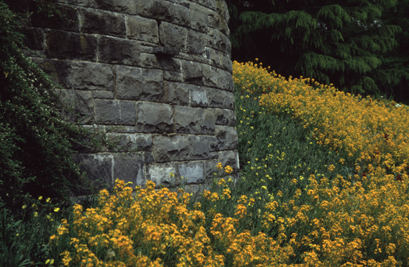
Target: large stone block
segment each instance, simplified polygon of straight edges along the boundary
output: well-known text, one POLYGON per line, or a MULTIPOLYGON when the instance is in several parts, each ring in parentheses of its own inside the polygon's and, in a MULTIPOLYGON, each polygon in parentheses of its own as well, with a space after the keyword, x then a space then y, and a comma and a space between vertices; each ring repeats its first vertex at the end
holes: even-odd
POLYGON ((113 162, 113 170, 114 180, 119 179, 131 182, 136 185, 141 183, 144 176, 143 169, 144 163, 143 154, 139 153, 121 153, 117 154, 114 154, 113 162))
POLYGON ((159 35, 161 44, 165 47, 169 47, 178 51, 184 51, 186 48, 187 33, 187 29, 183 27, 175 25, 170 23, 164 22, 162 22, 159 27, 159 35))
POLYGON ((113 171, 113 156, 109 154, 79 154, 74 157, 78 163, 80 170, 86 173, 88 178, 93 181, 96 181, 100 180, 102 184, 104 183, 112 185, 113 181, 112 175, 113 171))
POLYGON ((155 162, 165 162, 181 160, 185 160, 189 159, 189 157, 191 150, 191 145, 190 141, 193 141, 187 136, 153 136, 153 143, 152 154, 155 162))
POLYGON ((99 41, 99 53, 100 51, 99 61, 113 64, 136 65, 138 64, 138 60, 140 53, 140 47, 138 42, 131 40, 122 39, 116 38, 105 37, 101 37, 99 41))
POLYGON ((96 37, 90 35, 73 33, 69 32, 61 31, 51 31, 46 34, 46 55, 50 58, 71 59, 96 60, 97 42, 96 37))
POLYGON ((205 34, 201 33, 191 30, 189 30, 187 37, 187 51, 188 53, 202 55, 205 51, 205 49, 206 43, 211 42, 206 39, 209 37, 205 34))
POLYGON ((234 96, 232 92, 201 86, 203 87, 194 87, 190 88, 191 104, 192 106, 209 107, 214 107, 228 109, 234 109, 234 96))
POLYGON ((164 133, 172 131, 173 121, 173 111, 171 105, 167 104, 156 103, 150 102, 141 102, 137 104, 137 127, 143 132, 153 132, 164 133))
POLYGON ((211 143, 211 139, 210 139, 206 136, 189 136, 190 150, 191 148, 190 155, 190 159, 207 159, 210 157, 211 143))
POLYGON ((189 61, 184 61, 186 60, 182 61, 182 71, 185 83, 191 83, 199 85, 203 85, 203 80, 204 76, 202 68, 203 64, 197 62, 189 61))
POLYGON ((95 117, 96 123, 109 124, 116 125, 114 124, 131 125, 135 125, 136 121, 136 114, 135 103, 131 101, 106 100, 106 99, 95 99, 95 117))
POLYGON ((152 135, 148 134, 142 134, 136 133, 132 134, 126 133, 107 133, 106 136, 109 141, 113 143, 112 151, 121 152, 127 152, 146 151, 151 149, 152 145, 152 135))
POLYGON ((228 36, 227 36, 218 30, 217 29, 213 29, 208 33, 209 35, 208 41, 209 39, 210 41, 209 46, 217 50, 230 54, 231 52, 231 44, 229 39, 228 36))
POLYGON ((195 30, 203 33, 207 33, 209 30, 208 17, 215 12, 211 10, 206 7, 199 5, 195 4, 191 4, 189 11, 190 12, 189 17, 191 18, 190 21, 190 27, 195 30))
POLYGON ((119 66, 117 68, 117 92, 116 96, 118 99, 141 100, 155 100, 157 101, 161 99, 163 95, 163 70, 147 69, 139 68, 135 67, 119 66))
POLYGON ((65 114, 66 118, 72 121, 74 121, 80 124, 90 124, 94 122, 94 103, 92 95, 90 91, 66 90, 58 90, 57 92, 63 104, 67 106, 65 114))
POLYGON ((235 114, 233 110, 215 108, 214 110, 213 108, 216 118, 216 125, 237 126, 236 125, 236 118, 235 114))
POLYGON ((52 79, 63 87, 69 89, 113 91, 114 85, 114 73, 112 68, 110 65, 97 63, 72 61, 50 60, 41 60, 38 64, 52 79))
POLYGON ((233 82, 231 73, 208 65, 203 64, 202 66, 203 80, 204 85, 212 87, 215 87, 230 91, 233 91, 233 82))
POLYGON ((159 35, 158 24, 156 20, 152 19, 145 18, 138 16, 128 16, 126 20, 128 32, 127 34, 128 38, 140 40, 146 42, 150 42, 155 44, 159 44, 159 35))
POLYGON ((202 183, 205 181, 204 170, 204 163, 202 162, 190 162, 186 163, 178 164, 178 169, 180 178, 182 182, 189 184, 197 184, 202 183))
POLYGON ((230 126, 225 126, 217 125, 216 128, 216 136, 218 140, 218 150, 234 150, 237 146, 238 142, 238 138, 237 133, 235 128, 230 126))
POLYGON ((81 22, 81 31, 87 33, 107 35, 112 35, 116 36, 125 37, 126 35, 125 21, 123 16, 114 14, 107 12, 102 11, 90 10, 84 9, 80 11, 81 22))
POLYGON ((164 101, 171 104, 182 105, 188 105, 189 103, 189 86, 185 84, 181 83, 169 82, 164 82, 164 86, 165 92, 164 101))
POLYGON ((173 3, 167 1, 159 0, 152 0, 150 1, 137 1, 138 11, 139 14, 145 17, 152 18, 162 21, 164 21, 180 25, 189 25, 190 17, 189 9, 182 5, 177 5, 173 3))
POLYGON ((180 184, 180 182, 177 176, 176 175, 176 169, 174 165, 170 164, 151 164, 148 168, 149 179, 153 181, 158 186, 175 186, 180 184))
POLYGON ((175 106, 175 112, 174 119, 175 131, 179 133, 204 134, 210 134, 214 133, 215 127, 215 122, 216 118, 213 112, 205 109, 199 108, 195 108, 184 106, 175 106))
MULTIPOLYGON (((137 12, 137 5, 138 1, 132 0, 92 0, 94 3, 93 7, 110 11, 114 11, 123 13, 132 14, 136 14, 137 12)), ((81 1, 86 1, 84 0, 78 0, 81 1)))

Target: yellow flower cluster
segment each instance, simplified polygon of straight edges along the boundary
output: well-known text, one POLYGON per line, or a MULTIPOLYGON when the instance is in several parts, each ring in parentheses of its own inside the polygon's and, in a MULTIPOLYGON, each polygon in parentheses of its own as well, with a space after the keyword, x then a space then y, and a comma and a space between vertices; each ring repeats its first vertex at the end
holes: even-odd
MULTIPOLYGON (((234 80, 239 88, 254 94, 262 93, 258 103, 274 112, 283 112, 290 113, 312 131, 317 143, 328 146, 339 153, 348 156, 348 161, 355 165, 355 172, 348 177, 332 174, 335 178, 309 176, 309 185, 302 191, 295 192, 292 199, 281 202, 278 209, 274 203, 268 203, 262 222, 266 232, 276 232, 278 242, 291 245, 294 251, 304 251, 296 256, 305 263, 314 266, 362 265, 381 266, 409 265, 409 197, 408 193, 409 131, 409 107, 390 101, 384 101, 356 96, 336 90, 332 85, 326 86, 307 78, 283 78, 256 64, 233 62, 234 80)), ((330 173, 334 171, 334 164, 327 167, 330 173)), ((344 164, 346 159, 341 159, 339 163, 344 164)))
MULTIPOLYGON (((56 233, 50 240, 51 246, 66 248, 60 255, 62 265, 67 266, 213 266, 224 266, 227 259, 231 259, 234 266, 243 266, 251 264, 271 263, 283 261, 282 251, 273 239, 262 233, 252 236, 248 230, 239 232, 237 228, 238 221, 246 215, 246 206, 238 204, 236 210, 237 217, 225 217, 219 213, 207 217, 201 209, 201 205, 196 205, 189 210, 190 194, 180 190, 176 192, 172 192, 167 188, 156 190, 153 182, 147 181, 145 188, 136 187, 134 191, 121 180, 117 180, 112 195, 106 190, 101 190, 99 196, 99 203, 96 207, 83 210, 82 205, 76 204, 73 208, 73 220, 70 225, 64 218, 56 233), (209 222, 210 228, 206 231, 206 222, 209 222)), ((230 190, 225 190, 221 196, 214 192, 204 191, 205 195, 214 201, 230 195, 230 190)))

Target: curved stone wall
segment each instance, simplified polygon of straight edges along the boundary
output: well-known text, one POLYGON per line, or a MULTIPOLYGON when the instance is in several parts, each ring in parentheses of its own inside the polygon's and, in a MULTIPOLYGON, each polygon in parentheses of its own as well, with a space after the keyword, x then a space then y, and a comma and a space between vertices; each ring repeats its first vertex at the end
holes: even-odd
POLYGON ((49 18, 32 18, 33 28, 28 31, 32 58, 61 85, 59 91, 64 102, 74 107, 77 121, 86 127, 96 127, 104 132, 109 139, 118 143, 113 149, 104 149, 98 153, 78 155, 82 167, 91 178, 101 178, 110 183, 119 178, 142 185, 147 178, 160 184, 174 186, 184 182, 194 185, 203 183, 212 176, 218 161, 238 169, 237 137, 235 126, 234 103, 228 22, 229 14, 224 0, 58 0, 58 9, 62 15, 49 18))

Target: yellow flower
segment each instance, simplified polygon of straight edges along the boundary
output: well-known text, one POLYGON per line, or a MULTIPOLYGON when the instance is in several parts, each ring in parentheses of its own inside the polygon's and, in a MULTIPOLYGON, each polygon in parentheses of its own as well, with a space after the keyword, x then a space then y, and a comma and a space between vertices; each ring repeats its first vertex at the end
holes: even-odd
POLYGON ((223 169, 223 166, 221 162, 218 162, 216 166, 217 166, 218 169, 223 169))
POLYGON ((224 169, 227 174, 229 174, 233 172, 233 168, 229 165, 227 165, 227 167, 226 165, 224 169))

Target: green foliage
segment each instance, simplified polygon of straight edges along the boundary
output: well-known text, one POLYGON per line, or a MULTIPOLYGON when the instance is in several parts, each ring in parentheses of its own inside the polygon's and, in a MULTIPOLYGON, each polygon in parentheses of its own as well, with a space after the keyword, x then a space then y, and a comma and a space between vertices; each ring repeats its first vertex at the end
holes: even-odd
POLYGON ((339 88, 354 93, 377 95, 395 95, 407 100, 403 94, 394 93, 403 82, 409 73, 407 67, 398 70, 398 66, 408 65, 409 57, 405 56, 398 61, 396 56, 406 55, 408 50, 400 48, 405 42, 405 34, 401 34, 407 22, 408 3, 394 0, 376 1, 363 0, 357 1, 346 1, 335 3, 331 1, 251 1, 232 0, 228 1, 231 17, 230 26, 232 31, 233 57, 241 61, 251 60, 256 57, 261 58, 263 62, 274 67, 276 71, 285 75, 312 77, 323 83, 333 83, 339 88), (395 55, 393 60, 391 53, 395 55))
POLYGON ((2 172, 0 174, 0 202, 4 202, 8 208, 13 209, 20 206, 28 198, 35 198, 40 195, 49 196, 60 202, 68 202, 72 193, 84 193, 86 181, 72 157, 76 151, 92 150, 98 143, 91 133, 72 123, 64 121, 61 114, 63 108, 53 90, 53 84, 38 67, 23 55, 23 37, 19 32, 22 26, 5 3, 0 2, 0 83, 2 87, 0 93, 0 155, 2 172))

